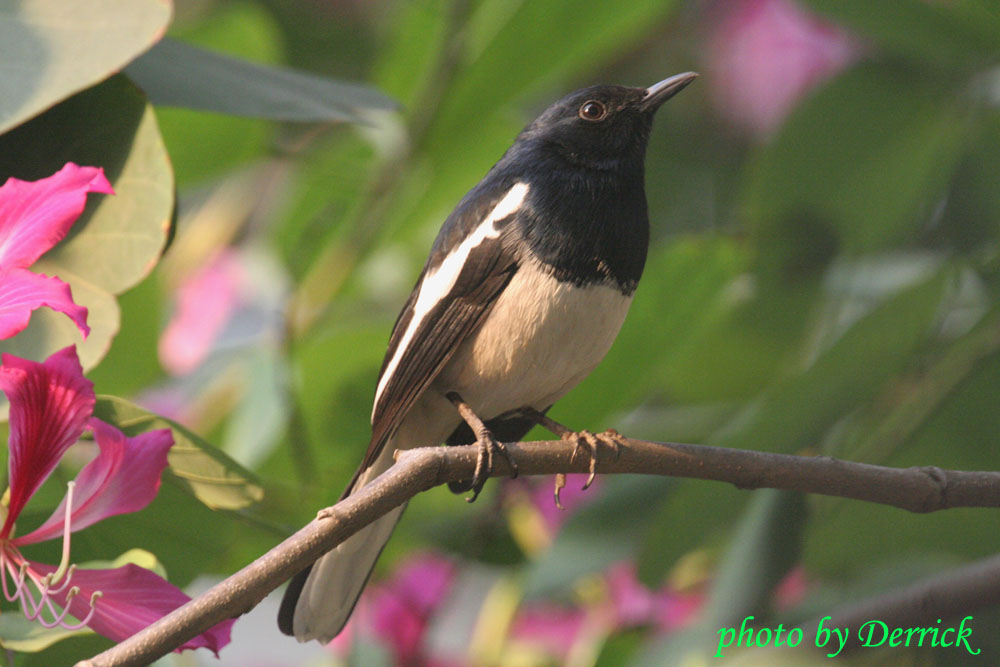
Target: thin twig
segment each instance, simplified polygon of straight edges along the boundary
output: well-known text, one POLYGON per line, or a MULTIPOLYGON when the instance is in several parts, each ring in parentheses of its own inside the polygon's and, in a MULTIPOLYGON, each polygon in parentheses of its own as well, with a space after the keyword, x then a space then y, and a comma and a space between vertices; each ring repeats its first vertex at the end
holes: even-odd
MULTIPOLYGON (((195 599, 123 642, 79 665, 93 667, 148 664, 221 621, 247 612, 286 580, 364 526, 423 491, 446 482, 470 479, 476 467, 477 446, 422 448, 401 453, 396 464, 370 484, 324 512, 328 518, 313 521, 254 562, 195 599)), ((620 458, 600 462, 599 472, 656 474, 727 482, 744 489, 775 488, 843 497, 889 505, 915 512, 929 512, 955 507, 1000 507, 1000 472, 971 472, 944 470, 935 467, 893 468, 843 461, 826 457, 810 457, 694 445, 624 439, 620 458)), ((588 461, 573 457, 575 445, 562 439, 555 441, 512 443, 507 445, 522 475, 538 475, 587 471, 588 461)), ((509 476, 511 471, 501 456, 491 476, 509 476)))

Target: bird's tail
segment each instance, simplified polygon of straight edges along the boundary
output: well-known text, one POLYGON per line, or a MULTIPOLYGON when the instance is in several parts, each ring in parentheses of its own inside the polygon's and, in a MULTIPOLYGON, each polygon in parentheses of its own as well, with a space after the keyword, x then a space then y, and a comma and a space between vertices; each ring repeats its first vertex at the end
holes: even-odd
MULTIPOLYGON (((363 528, 318 560, 309 568, 297 574, 286 590, 279 613, 279 627, 284 633, 293 635, 301 642, 315 639, 326 643, 336 636, 347 622, 383 548, 387 542, 404 509, 404 504, 363 528)), ((392 465, 394 446, 389 442, 376 462, 362 473, 344 496, 370 482, 392 465)))

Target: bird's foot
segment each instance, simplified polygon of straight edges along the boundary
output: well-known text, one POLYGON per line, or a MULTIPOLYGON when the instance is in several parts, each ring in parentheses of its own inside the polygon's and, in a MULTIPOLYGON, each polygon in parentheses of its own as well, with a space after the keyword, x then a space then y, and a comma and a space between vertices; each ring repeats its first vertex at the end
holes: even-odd
POLYGON ((503 456, 512 471, 512 478, 516 477, 518 472, 517 466, 505 445, 497 440, 489 430, 485 429, 477 433, 477 443, 478 449, 476 467, 469 487, 472 492, 472 496, 466 498, 466 502, 474 502, 494 470, 494 457, 499 454, 503 456))
POLYGON ((452 490, 472 490, 472 496, 466 498, 466 502, 474 502, 477 498, 494 469, 496 455, 503 456, 511 470, 511 478, 517 477, 518 468, 509 451, 503 443, 497 440, 489 429, 457 392, 449 392, 446 396, 455 406, 460 414, 476 435, 478 449, 476 467, 471 481, 449 485, 452 490))
MULTIPOLYGON (((578 454, 585 449, 590 453, 589 475, 582 489, 587 490, 592 484, 596 475, 596 466, 599 460, 599 453, 601 448, 610 448, 614 456, 614 460, 618 460, 622 446, 626 444, 626 439, 613 429, 609 429, 601 433, 595 434, 587 430, 572 431, 563 425, 548 417, 542 412, 531 409, 526 409, 525 414, 534 419, 542 426, 557 435, 562 439, 574 443, 574 448, 571 461, 575 460, 578 454)), ((563 472, 556 475, 554 490, 554 498, 556 506, 560 509, 564 509, 561 503, 560 493, 566 484, 566 476, 563 472)))
POLYGON ((566 432, 561 435, 561 439, 574 443, 574 449, 571 460, 575 460, 577 455, 585 449, 589 451, 590 456, 589 465, 589 475, 583 487, 583 491, 591 487, 596 475, 596 466, 599 460, 599 453, 602 448, 609 448, 613 453, 613 458, 617 461, 620 456, 621 447, 626 441, 615 429, 609 429, 601 433, 595 434, 587 430, 583 430, 576 432, 566 432))

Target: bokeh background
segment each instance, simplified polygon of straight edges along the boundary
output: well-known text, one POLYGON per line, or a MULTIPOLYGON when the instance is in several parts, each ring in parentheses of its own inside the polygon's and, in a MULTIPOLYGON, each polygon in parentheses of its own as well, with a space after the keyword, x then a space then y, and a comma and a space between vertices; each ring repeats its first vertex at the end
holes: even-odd
MULTIPOLYGON (((616 428, 629 436, 838 457, 879 464, 982 470, 1000 469, 1000 186, 1000 12, 993 0, 735 0, 731 1, 383 0, 177 0, 169 36, 217 52, 371 86, 398 102, 398 110, 362 110, 354 123, 296 123, 153 105, 175 180, 177 204, 169 248, 155 270, 120 297, 120 331, 90 375, 99 392, 124 397, 184 424, 252 471, 254 504, 214 513, 168 484, 148 511, 102 522, 73 542, 81 554, 139 546, 155 553, 174 582, 195 591, 250 562, 338 497, 367 444, 371 398, 389 332, 444 217, 538 112, 571 89, 598 83, 645 85, 691 69, 703 76, 659 112, 648 151, 646 180, 653 240, 645 274, 624 329, 603 364, 550 413, 575 428, 616 428)), ((273 626, 277 595, 238 624, 221 660, 189 655, 164 659, 163 665, 622 665, 715 664, 716 631, 753 614, 761 625, 793 627, 847 604, 994 553, 1000 548, 1000 521, 995 510, 960 509, 923 515, 853 501, 738 489, 710 482, 619 475, 602 479, 586 494, 571 477, 564 513, 552 507, 550 478, 492 482, 473 506, 439 487, 412 500, 348 629, 331 647, 298 646, 273 626)), ((951 649, 865 649, 851 658, 856 664, 962 664, 970 657, 951 649)), ((14 664, 68 664, 107 645, 100 637, 70 638, 14 664)), ((1000 661, 1000 612, 970 611, 982 662, 1000 661)), ((725 654, 741 664, 815 664, 816 654, 758 649, 725 654)))

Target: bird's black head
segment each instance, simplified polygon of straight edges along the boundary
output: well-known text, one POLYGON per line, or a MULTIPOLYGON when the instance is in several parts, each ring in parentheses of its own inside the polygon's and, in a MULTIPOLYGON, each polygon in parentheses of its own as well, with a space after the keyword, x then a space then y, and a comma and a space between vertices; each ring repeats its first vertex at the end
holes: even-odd
POLYGON ((578 166, 599 170, 619 168, 626 165, 635 165, 641 167, 655 111, 665 102, 699 76, 691 71, 671 77, 647 88, 604 85, 590 87, 573 92, 550 106, 520 134, 518 144, 534 153, 563 160, 578 166))

